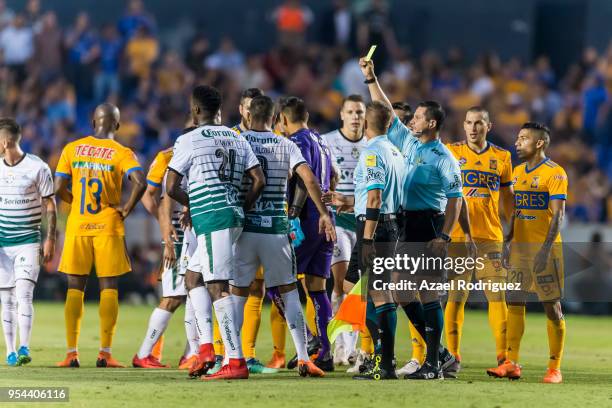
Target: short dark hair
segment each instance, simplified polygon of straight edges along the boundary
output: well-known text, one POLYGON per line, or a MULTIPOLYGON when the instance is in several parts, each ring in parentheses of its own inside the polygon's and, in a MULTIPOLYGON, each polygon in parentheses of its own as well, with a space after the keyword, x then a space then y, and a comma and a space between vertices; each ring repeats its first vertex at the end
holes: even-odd
POLYGON ((485 117, 487 122, 490 122, 490 116, 488 110, 481 106, 472 106, 465 112, 467 113, 471 112, 476 113, 482 113, 484 117, 485 117))
POLYGON ((544 147, 545 149, 549 146, 551 137, 550 136, 550 129, 546 125, 536 122, 526 122, 521 126, 521 130, 526 129, 535 131, 538 135, 539 139, 544 141, 544 147))
POLYGON ((281 107, 280 111, 287 116, 290 122, 294 123, 307 121, 308 117, 308 112, 306 108, 305 102, 301 99, 292 95, 281 102, 281 107))
POLYGON ((274 113, 274 102, 269 96, 261 95, 253 98, 249 107, 249 111, 251 115, 252 119, 259 121, 267 121, 271 119, 274 113))
POLYGON ((21 135, 21 128, 19 124, 15 120, 11 118, 0 118, 0 130, 4 130, 8 131, 11 135, 13 141, 18 141, 21 135))
POLYGON ((357 94, 353 94, 346 96, 343 100, 341 105, 341 109, 345 107, 344 106, 347 102, 351 101, 350 102, 364 103, 365 105, 364 99, 361 95, 357 94))
POLYGON ((368 126, 373 128, 381 134, 386 133, 391 121, 392 116, 392 112, 387 105, 379 101, 373 101, 368 103, 366 107, 366 117, 370 113, 372 114, 369 116, 370 120, 368 123, 368 126))
POLYGON ((442 107, 438 102, 434 101, 423 101, 418 104, 416 108, 420 107, 425 108, 425 115, 427 120, 436 120, 436 130, 440 130, 444 122, 446 115, 442 107))
POLYGON ((192 98, 195 104, 197 104, 201 109, 207 116, 212 116, 216 115, 219 111, 221 107, 222 103, 222 97, 220 92, 215 88, 211 86, 205 85, 198 85, 193 89, 192 94, 192 98))
POLYGON ((404 112, 403 116, 399 118, 402 123, 407 124, 409 123, 413 116, 412 108, 411 107, 407 102, 399 101, 397 102, 392 103, 392 108, 395 110, 400 110, 404 112))
POLYGON ((243 90, 240 97, 240 102, 242 103, 246 98, 250 98, 252 99, 259 96, 263 96, 264 92, 259 88, 250 88, 243 90))

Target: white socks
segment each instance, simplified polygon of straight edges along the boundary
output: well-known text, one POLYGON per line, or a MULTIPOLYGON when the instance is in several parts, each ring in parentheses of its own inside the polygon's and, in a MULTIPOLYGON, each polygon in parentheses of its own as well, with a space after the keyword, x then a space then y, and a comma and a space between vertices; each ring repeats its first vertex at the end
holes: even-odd
POLYGON ((184 322, 186 335, 187 339, 187 344, 185 350, 184 356, 187 357, 199 353, 199 342, 198 331, 196 326, 195 313, 190 297, 189 296, 186 298, 185 311, 184 322))
POLYGON ((15 288, 17 304, 17 317, 19 329, 19 334, 20 346, 24 346, 29 347, 31 335, 34 314, 33 301, 33 294, 35 286, 35 283, 29 280, 23 279, 16 280, 16 290, 15 288))
POLYGON ((15 293, 14 289, 0 289, 0 300, 2 309, 1 312, 2 326, 4 334, 6 347, 6 352, 7 356, 16 351, 15 346, 17 327, 17 307, 15 293))
POLYGON ((231 359, 244 359, 239 336, 239 329, 237 328, 238 318, 236 315, 236 302, 232 299, 233 295, 229 295, 214 302, 213 305, 219 326, 220 334, 221 334, 224 345, 226 356, 231 359))
POLYGON ((206 287, 202 286, 199 286, 190 290, 188 295, 194 310, 197 332, 199 339, 199 345, 205 344, 213 342, 212 315, 211 299, 206 287))
POLYGON ((235 310, 236 322, 236 326, 238 331, 239 339, 241 335, 241 330, 244 320, 244 308, 247 301, 248 297, 244 297, 235 295, 230 296, 233 300, 235 310))
POLYGON ((309 358, 307 350, 307 344, 306 325, 297 289, 281 294, 281 295, 285 308, 285 317, 297 352, 298 360, 302 360, 307 361, 309 358))
POLYGON ((169 321, 172 316, 172 313, 163 309, 155 308, 150 317, 146 334, 142 344, 138 352, 138 358, 144 358, 150 355, 154 346, 167 327, 169 321))

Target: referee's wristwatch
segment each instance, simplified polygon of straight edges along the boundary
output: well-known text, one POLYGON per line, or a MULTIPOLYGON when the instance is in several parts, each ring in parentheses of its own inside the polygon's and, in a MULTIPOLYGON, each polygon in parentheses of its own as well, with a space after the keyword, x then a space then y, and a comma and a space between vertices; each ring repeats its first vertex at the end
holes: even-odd
POLYGON ((443 240, 448 243, 450 243, 452 239, 451 238, 450 236, 444 233, 439 233, 441 234, 438 234, 437 238, 439 238, 443 240))

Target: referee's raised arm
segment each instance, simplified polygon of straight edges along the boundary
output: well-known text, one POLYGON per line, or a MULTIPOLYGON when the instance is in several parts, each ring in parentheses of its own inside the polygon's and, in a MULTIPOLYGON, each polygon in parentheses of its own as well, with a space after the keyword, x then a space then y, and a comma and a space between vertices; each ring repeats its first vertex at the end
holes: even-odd
POLYGON ((372 101, 376 101, 380 102, 384 104, 391 110, 392 114, 392 121, 396 117, 391 103, 382 89, 379 83, 375 74, 374 65, 373 60, 367 60, 364 56, 359 61, 359 65, 363 74, 365 79, 364 83, 368 85, 368 87, 372 101))

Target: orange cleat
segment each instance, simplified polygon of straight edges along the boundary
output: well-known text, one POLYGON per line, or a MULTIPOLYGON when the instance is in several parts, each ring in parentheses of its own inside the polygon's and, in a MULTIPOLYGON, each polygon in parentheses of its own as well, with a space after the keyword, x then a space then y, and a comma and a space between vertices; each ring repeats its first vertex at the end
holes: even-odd
POLYGON ((133 367, 137 368, 154 369, 166 368, 170 368, 170 366, 161 363, 158 359, 151 355, 144 358, 138 358, 137 353, 133 358, 132 363, 133 367))
POLYGON ((207 375, 202 376, 201 379, 205 381, 216 380, 248 379, 249 375, 248 367, 244 358, 240 359, 234 359, 230 358, 228 364, 224 365, 219 371, 213 374, 207 375))
POLYGON ((270 368, 279 369, 285 368, 286 364, 285 358, 285 354, 281 352, 275 351, 274 352, 271 359, 267 364, 266 367, 270 368))
POLYGON ((208 370, 214 367, 215 363, 215 357, 214 348, 212 343, 207 343, 199 346, 199 352, 196 359, 194 359, 190 368, 189 369, 189 377, 198 377, 206 374, 208 370))
POLYGON ((182 356, 179 362, 179 364, 178 368, 181 370, 189 370, 190 368, 197 359, 197 354, 196 356, 195 354, 188 357, 182 356))
POLYGON ((80 366, 79 357, 78 352, 68 352, 65 359, 63 361, 56 363, 57 368, 58 367, 62 367, 79 368, 80 366))
POLYGON ((110 353, 102 351, 100 351, 96 362, 96 367, 101 368, 125 368, 125 366, 120 363, 112 357, 110 353))
POLYGON ((562 375, 560 370, 556 369, 548 368, 543 378, 543 383, 556 384, 562 383, 562 375))
POLYGON ((324 377, 325 375, 323 371, 315 365, 313 361, 307 360, 309 361, 298 360, 298 372, 301 377, 308 377, 306 376, 315 377, 324 377))
POLYGON ((521 367, 517 364, 509 360, 506 360, 496 368, 487 369, 487 375, 498 378, 508 378, 511 380, 516 380, 520 379, 521 375, 521 367))

